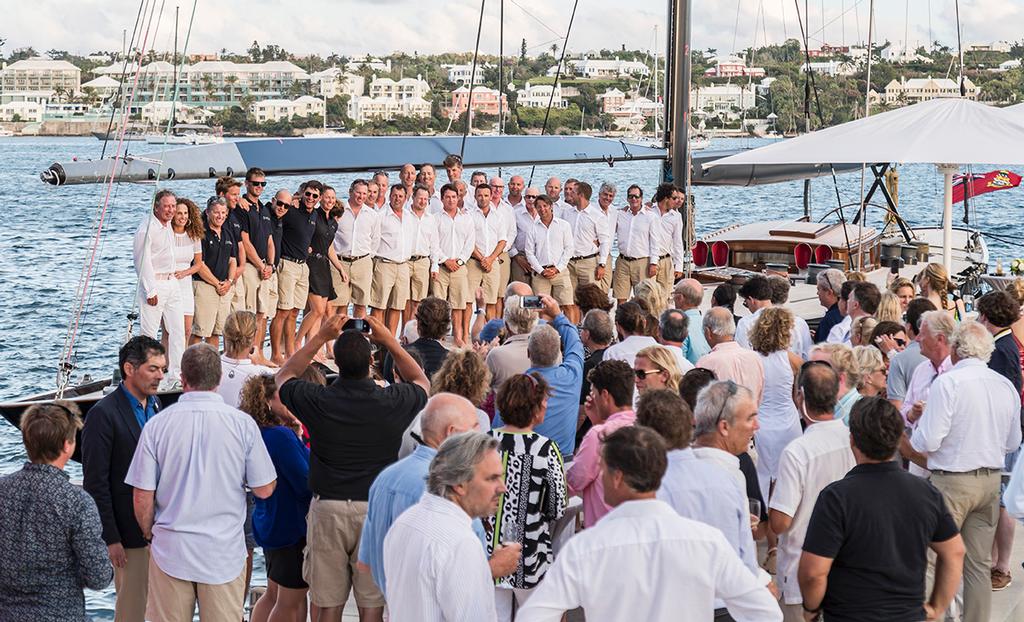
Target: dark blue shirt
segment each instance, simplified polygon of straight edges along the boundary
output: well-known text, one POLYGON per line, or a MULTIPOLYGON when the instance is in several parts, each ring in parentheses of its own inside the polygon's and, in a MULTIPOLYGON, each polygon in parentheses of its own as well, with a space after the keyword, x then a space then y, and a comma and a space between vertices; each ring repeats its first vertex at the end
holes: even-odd
POLYGON ((316 209, 308 213, 304 207, 298 208, 289 208, 282 220, 283 224, 283 231, 281 243, 281 257, 305 260, 308 256, 310 243, 316 228, 316 209))
MULTIPOLYGON (((238 240, 231 231, 226 220, 219 234, 207 225, 202 243, 202 259, 204 263, 210 270, 218 281, 223 281, 229 279, 229 263, 232 258, 237 258, 239 246, 238 240)), ((202 280, 198 273, 192 276, 194 280, 202 280)))
POLYGON ((129 391, 125 389, 123 383, 119 385, 119 389, 123 392, 129 403, 141 428, 145 427, 145 425, 156 413, 157 398, 154 396, 148 396, 145 409, 142 405, 129 391))
POLYGON ((114 573, 102 535, 101 523, 96 504, 88 493, 72 484, 64 471, 52 465, 26 463, 22 469, 0 478, 0 620, 64 622, 82 622, 86 620, 83 587, 98 590, 108 586, 114 573))
POLYGON ((838 304, 834 303, 827 311, 820 321, 817 328, 813 339, 814 343, 821 343, 826 341, 831 330, 834 326, 842 321, 842 316, 838 308, 838 304))
MULTIPOLYGON (((271 211, 269 205, 258 203, 250 206, 247 215, 246 231, 252 244, 261 260, 266 261, 268 252, 268 241, 271 237, 273 225, 271 218, 271 211)), ((279 248, 277 252, 279 255, 279 248)))
POLYGON ((253 515, 253 531, 257 543, 267 550, 295 545, 306 535, 306 519, 312 495, 308 485, 309 461, 309 451, 292 429, 282 426, 261 428, 261 435, 278 475, 277 485, 272 495, 266 499, 257 499, 253 515))
POLYGON ((270 233, 273 240, 275 251, 275 255, 274 259, 275 265, 279 264, 282 252, 283 224, 283 218, 278 218, 274 209, 269 209, 270 225, 270 233))

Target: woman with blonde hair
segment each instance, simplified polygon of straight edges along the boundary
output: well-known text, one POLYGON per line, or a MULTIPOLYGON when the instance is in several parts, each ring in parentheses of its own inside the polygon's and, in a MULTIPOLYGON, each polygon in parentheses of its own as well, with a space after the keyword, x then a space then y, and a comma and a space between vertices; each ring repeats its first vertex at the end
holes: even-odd
MULTIPOLYGON (((191 199, 179 197, 171 224, 174 234, 174 247, 173 251, 175 268, 174 277, 179 285, 181 304, 184 315, 184 333, 186 341, 191 333, 194 311, 193 275, 199 271, 203 264, 202 257, 202 241, 206 233, 199 208, 191 199)), ((167 334, 164 330, 163 345, 167 347, 167 334)))
POLYGON ((251 358, 254 348, 253 344, 258 327, 255 314, 249 311, 239 310, 229 315, 225 322, 223 333, 225 348, 224 353, 221 357, 222 376, 217 391, 228 405, 238 407, 240 400, 240 394, 243 386, 250 377, 263 374, 273 374, 272 369, 252 362, 251 358))
POLYGON ((682 375, 675 356, 667 347, 659 345, 645 347, 636 353, 634 364, 634 371, 636 378, 636 393, 640 394, 649 389, 668 389, 677 392, 682 375))
POLYGON ((901 300, 899 296, 891 291, 887 291, 882 293, 878 307, 874 315, 875 319, 879 322, 887 321, 901 323, 905 311, 905 307, 901 305, 901 300))
POLYGON ((888 290, 898 297, 902 311, 905 312, 908 304, 916 296, 916 289, 912 281, 904 277, 898 277, 890 284, 888 290))
POLYGON ((795 321, 792 312, 785 308, 772 306, 762 310, 750 332, 750 347, 761 356, 764 369, 764 392, 758 411, 760 428, 755 434, 755 442, 759 459, 757 463, 758 478, 763 498, 768 499, 771 483, 777 478, 779 460, 784 449, 789 442, 801 435, 800 417, 793 400, 793 385, 803 362, 799 356, 789 350, 793 326, 795 321))
POLYGON ((965 311, 962 301, 953 299, 952 293, 955 286, 950 280, 948 272, 942 264, 936 263, 930 263, 917 275, 916 279, 921 292, 921 296, 929 299, 935 304, 937 309, 947 311, 956 319, 961 319, 965 311))
POLYGON ((878 322, 874 317, 868 316, 862 316, 852 322, 850 330, 850 346, 871 345, 870 338, 878 322))
POLYGON ((312 495, 308 487, 309 451, 292 428, 295 419, 279 399, 273 375, 254 375, 246 381, 241 391, 240 410, 250 415, 260 428, 260 433, 278 475, 277 486, 268 499, 256 499, 252 515, 252 529, 255 542, 263 548, 268 580, 267 590, 256 603, 251 616, 252 622, 264 622, 268 620, 306 619, 306 597, 308 586, 302 577, 303 551, 306 544, 306 519, 312 495))
POLYGON ((864 345, 858 345, 853 348, 851 354, 852 367, 846 373, 849 392, 837 404, 834 414, 836 419, 841 419, 848 427, 849 423, 849 415, 853 407, 861 398, 871 396, 885 396, 887 373, 887 369, 880 350, 876 347, 864 345))
POLYGON ((649 278, 641 281, 634 286, 634 299, 639 299, 647 303, 648 310, 653 317, 658 318, 667 306, 667 294, 659 283, 654 279, 649 278))

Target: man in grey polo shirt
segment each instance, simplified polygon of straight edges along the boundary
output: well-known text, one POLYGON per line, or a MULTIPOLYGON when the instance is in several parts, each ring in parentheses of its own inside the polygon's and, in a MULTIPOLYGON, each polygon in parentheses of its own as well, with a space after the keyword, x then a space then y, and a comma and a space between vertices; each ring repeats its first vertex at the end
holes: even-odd
POLYGON ((125 482, 133 487, 134 511, 144 537, 150 541, 149 591, 146 618, 166 622, 191 622, 197 599, 203 621, 234 622, 241 619, 246 577, 246 551, 243 529, 246 513, 246 486, 259 498, 270 498, 276 483, 276 472, 254 420, 241 411, 226 405, 215 391, 221 379, 221 360, 216 350, 207 344, 196 344, 187 349, 182 358, 181 376, 184 392, 178 402, 152 418, 145 426, 125 482))
POLYGON ((889 350, 891 356, 889 370, 887 376, 886 398, 900 411, 916 367, 927 359, 922 353, 918 337, 920 333, 921 316, 926 312, 936 310, 935 304, 925 298, 915 298, 909 303, 905 315, 905 333, 910 341, 904 350, 897 352, 889 350))

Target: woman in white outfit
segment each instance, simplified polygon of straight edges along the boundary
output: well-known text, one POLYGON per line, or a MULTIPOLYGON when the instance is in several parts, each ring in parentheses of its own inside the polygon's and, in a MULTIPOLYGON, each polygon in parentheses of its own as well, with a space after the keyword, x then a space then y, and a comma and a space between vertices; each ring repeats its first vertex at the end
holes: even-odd
MULTIPOLYGON (((192 275, 198 271, 202 264, 202 252, 201 243, 205 234, 205 230, 200 211, 197 205, 189 199, 178 197, 176 211, 171 222, 175 240, 174 252, 175 264, 175 277, 179 286, 182 308, 184 315, 184 335, 187 341, 191 331, 194 312, 194 300, 192 275)), ((166 342, 166 331, 164 331, 164 339, 166 342)))
POLYGON ((750 335, 750 347, 761 355, 765 374, 763 396, 758 412, 760 428, 755 434, 758 479, 764 499, 769 499, 770 486, 776 478, 779 460, 783 450, 789 442, 801 435, 800 417, 793 400, 793 384, 802 364, 802 358, 788 350, 794 321, 791 311, 781 307, 770 307, 763 310, 752 328, 750 335))

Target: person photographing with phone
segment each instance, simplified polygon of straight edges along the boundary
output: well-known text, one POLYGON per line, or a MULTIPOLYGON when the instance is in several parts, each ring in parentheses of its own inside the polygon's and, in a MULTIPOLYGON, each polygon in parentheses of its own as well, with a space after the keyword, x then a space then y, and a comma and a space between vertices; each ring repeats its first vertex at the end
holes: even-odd
POLYGON ((316 334, 282 366, 275 377, 281 401, 308 429, 311 437, 310 486, 314 495, 307 520, 307 553, 303 570, 304 579, 310 584, 310 598, 322 621, 340 620, 351 587, 354 591, 361 622, 382 621, 384 598, 369 574, 355 572, 362 528, 365 519, 370 485, 383 469, 396 460, 403 433, 428 400, 429 381, 415 361, 380 320, 373 317, 350 321, 344 313, 330 317, 316 334), (319 350, 331 340, 339 374, 335 382, 325 387, 297 379, 319 350), (370 377, 371 343, 388 351, 403 382, 384 387, 377 386, 370 377))

